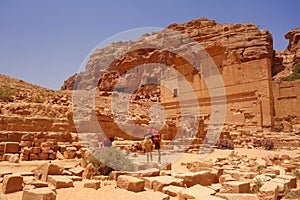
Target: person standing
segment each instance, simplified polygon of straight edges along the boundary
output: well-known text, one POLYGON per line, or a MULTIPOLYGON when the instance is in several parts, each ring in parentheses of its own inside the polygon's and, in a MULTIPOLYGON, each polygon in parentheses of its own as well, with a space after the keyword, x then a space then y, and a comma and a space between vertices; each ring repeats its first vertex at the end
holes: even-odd
POLYGON ((152 135, 152 139, 153 143, 155 146, 155 150, 158 150, 158 162, 161 163, 161 154, 160 150, 161 146, 161 136, 158 130, 154 128, 152 128, 151 131, 152 135))

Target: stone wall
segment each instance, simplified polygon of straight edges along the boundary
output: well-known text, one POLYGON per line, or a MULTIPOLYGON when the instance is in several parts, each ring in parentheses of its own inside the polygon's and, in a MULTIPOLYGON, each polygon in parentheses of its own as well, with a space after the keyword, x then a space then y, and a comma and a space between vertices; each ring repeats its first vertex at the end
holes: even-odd
MULTIPOLYGON (((227 106, 225 124, 230 125, 237 125, 243 127, 248 127, 261 128, 265 127, 269 128, 272 127, 273 119, 273 109, 271 81, 271 61, 267 58, 238 64, 224 66, 221 73, 224 83, 226 94, 227 106)), ((211 119, 211 98, 204 79, 201 79, 200 75, 195 75, 191 84, 193 85, 193 91, 197 96, 200 107, 200 116, 206 120, 207 125, 211 119)), ((169 118, 180 117, 180 107, 172 91, 163 87, 162 90, 161 103, 167 108, 169 118)), ((180 84, 177 78, 172 77, 172 78, 164 80, 164 84, 171 85, 176 89, 180 84)), ((179 97, 182 94, 178 93, 179 97)))
POLYGON ((275 116, 281 118, 283 118, 289 116, 295 116, 299 118, 300 116, 300 87, 300 80, 296 80, 298 81, 282 82, 281 83, 273 82, 274 106, 275 106, 275 116))

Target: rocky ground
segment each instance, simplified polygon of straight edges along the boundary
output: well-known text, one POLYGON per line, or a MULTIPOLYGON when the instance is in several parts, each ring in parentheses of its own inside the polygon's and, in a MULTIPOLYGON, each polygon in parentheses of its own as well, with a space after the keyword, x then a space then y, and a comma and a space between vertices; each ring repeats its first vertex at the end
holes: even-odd
MULTIPOLYGON (((182 199, 227 199, 231 200, 240 199, 247 199, 251 200, 260 199, 264 200, 271 199, 299 199, 299 182, 300 150, 276 150, 268 151, 260 149, 253 149, 237 148, 234 150, 224 150, 216 149, 202 160, 198 154, 184 153, 176 161, 162 169, 153 168, 153 166, 160 166, 154 163, 147 164, 140 162, 141 170, 134 172, 114 172, 109 176, 103 176, 93 175, 93 170, 89 171, 88 167, 84 168, 79 165, 81 159, 58 160, 52 161, 51 164, 47 161, 23 161, 16 163, 0 162, 0 194, 2 199, 15 200, 21 199, 26 200, 37 198, 42 199, 74 200, 78 199, 103 199, 107 200, 114 199, 147 199, 151 200, 182 199)), ((139 154, 138 157, 145 157, 145 155, 139 154)), ((167 156, 166 154, 162 159, 164 161, 167 156)))

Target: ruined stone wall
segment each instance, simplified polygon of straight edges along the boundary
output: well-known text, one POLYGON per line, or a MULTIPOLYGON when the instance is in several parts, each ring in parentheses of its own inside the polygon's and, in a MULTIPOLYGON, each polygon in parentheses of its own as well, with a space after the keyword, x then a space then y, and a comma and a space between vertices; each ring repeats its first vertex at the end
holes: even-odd
MULTIPOLYGON (((221 73, 224 83, 226 94, 227 106, 225 124, 232 125, 238 125, 244 127, 252 127, 257 128, 268 127, 272 127, 273 116, 272 90, 270 85, 271 75, 271 62, 268 58, 232 65, 224 66, 221 73)), ((200 116, 204 118, 207 124, 210 123, 211 115, 211 97, 204 80, 199 75, 195 75, 192 83, 193 87, 193 91, 197 96, 200 107, 200 116)), ((166 88, 161 88, 162 94, 161 101, 167 110, 167 116, 174 117, 178 116, 180 113, 180 106, 176 97, 175 98, 173 92, 166 88)), ((168 83, 163 83, 169 85, 175 89, 180 85, 180 81, 176 78, 171 78, 163 81, 168 83)), ((182 94, 178 93, 179 97, 182 94)))
POLYGON ((300 87, 300 80, 296 80, 298 81, 282 82, 281 83, 273 82, 274 106, 275 106, 275 116, 279 118, 283 118, 289 116, 295 116, 299 118, 300 116, 300 87))

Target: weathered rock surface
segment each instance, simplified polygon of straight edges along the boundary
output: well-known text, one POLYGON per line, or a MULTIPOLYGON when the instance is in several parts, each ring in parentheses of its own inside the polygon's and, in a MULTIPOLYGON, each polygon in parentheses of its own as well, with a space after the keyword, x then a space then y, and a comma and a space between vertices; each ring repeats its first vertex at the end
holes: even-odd
POLYGON ((169 176, 159 176, 157 177, 146 177, 142 178, 145 180, 145 187, 151 189, 153 189, 155 191, 162 191, 163 187, 171 185, 178 186, 183 186, 183 180, 178 178, 176 178, 169 176))
POLYGON ((73 181, 69 178, 65 176, 57 175, 50 175, 52 176, 48 176, 48 180, 47 181, 53 185, 56 189, 65 188, 73 187, 73 181))
POLYGON ((117 178, 117 186, 120 188, 126 189, 130 191, 136 192, 140 192, 144 190, 145 185, 145 181, 131 176, 122 175, 117 178))
POLYGON ((216 192, 213 190, 203 186, 199 185, 195 185, 189 188, 185 189, 184 189, 179 192, 179 198, 180 200, 191 199, 206 199, 211 195, 215 194, 216 192))
POLYGON ((49 188, 40 188, 36 189, 30 190, 26 190, 23 192, 22 199, 23 200, 56 200, 56 193, 52 190, 49 188))
POLYGON ((100 188, 100 186, 101 182, 98 180, 86 180, 84 184, 84 187, 87 188, 91 188, 96 189, 96 190, 100 188))
POLYGON ((4 194, 11 193, 19 191, 21 191, 23 187, 23 177, 19 175, 5 175, 3 179, 3 181, 2 190, 4 194))

